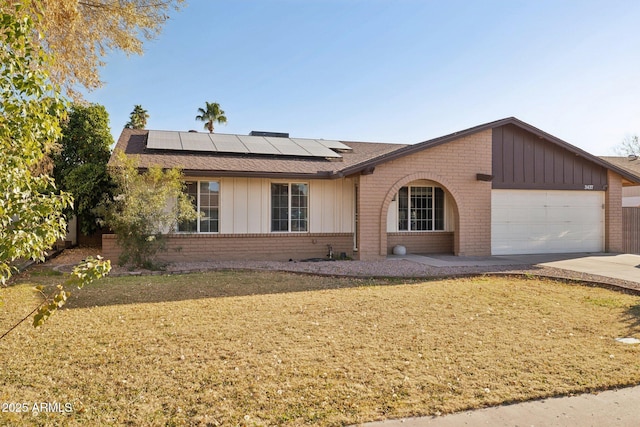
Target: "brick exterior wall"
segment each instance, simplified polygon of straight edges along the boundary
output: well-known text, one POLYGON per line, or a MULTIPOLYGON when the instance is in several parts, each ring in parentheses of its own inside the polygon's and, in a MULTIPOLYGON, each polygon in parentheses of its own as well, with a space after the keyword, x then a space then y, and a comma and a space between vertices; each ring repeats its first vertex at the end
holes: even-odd
MULTIPOLYGON (((291 233, 287 234, 176 234, 168 235, 167 251, 159 254, 157 259, 167 261, 202 261, 225 260, 263 260, 286 261, 290 259, 297 260, 309 258, 325 258, 328 253, 328 245, 332 245, 335 257, 339 256, 342 251, 352 258, 353 254, 353 233, 307 233, 301 234, 291 233)), ((120 251, 116 241, 116 236, 112 234, 104 234, 102 242, 102 253, 105 258, 117 262, 120 251)))
POLYGON ((608 169, 608 187, 605 193, 605 252, 624 252, 623 242, 622 205, 622 177, 608 169))
POLYGON ((359 208, 360 216, 358 224, 359 242, 359 258, 363 260, 373 260, 385 258, 389 247, 386 229, 388 206, 400 187, 420 179, 432 180, 440 184, 445 190, 446 196, 453 199, 455 221, 453 243, 453 252, 457 255, 488 256, 491 252, 491 183, 476 180, 476 173, 492 174, 492 130, 487 130, 475 134, 412 154, 377 166, 372 174, 360 176, 359 185, 359 208))
POLYGON ((421 254, 452 254, 454 250, 454 232, 425 232, 421 233, 403 232, 387 233, 387 254, 391 254, 394 246, 399 245, 406 247, 408 253, 421 254))

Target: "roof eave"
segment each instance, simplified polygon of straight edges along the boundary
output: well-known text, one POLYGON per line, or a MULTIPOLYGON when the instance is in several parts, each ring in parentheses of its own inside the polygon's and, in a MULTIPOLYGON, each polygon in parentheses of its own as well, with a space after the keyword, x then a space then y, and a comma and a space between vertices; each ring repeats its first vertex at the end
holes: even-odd
POLYGON ((187 170, 183 170, 183 175, 186 177, 237 177, 258 178, 281 179, 333 179, 339 177, 329 171, 319 171, 315 173, 283 172, 255 171, 240 171, 218 170, 201 170, 189 169, 187 170))

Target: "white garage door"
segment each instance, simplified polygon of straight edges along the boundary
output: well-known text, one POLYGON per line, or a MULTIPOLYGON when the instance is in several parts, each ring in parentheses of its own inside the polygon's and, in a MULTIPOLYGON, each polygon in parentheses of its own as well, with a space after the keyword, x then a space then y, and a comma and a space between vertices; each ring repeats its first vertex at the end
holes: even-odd
POLYGON ((603 250, 604 240, 604 192, 596 191, 558 191, 530 190, 492 190, 492 255, 519 254, 589 252, 598 252, 603 250))

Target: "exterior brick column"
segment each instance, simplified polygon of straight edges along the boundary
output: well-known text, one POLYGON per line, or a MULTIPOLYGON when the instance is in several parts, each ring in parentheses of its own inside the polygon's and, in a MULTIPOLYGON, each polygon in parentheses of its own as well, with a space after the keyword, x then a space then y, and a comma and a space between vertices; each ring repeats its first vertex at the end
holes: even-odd
POLYGON ((605 252, 624 252, 623 245, 622 210, 622 177, 608 169, 607 176, 608 187, 605 196, 605 252))

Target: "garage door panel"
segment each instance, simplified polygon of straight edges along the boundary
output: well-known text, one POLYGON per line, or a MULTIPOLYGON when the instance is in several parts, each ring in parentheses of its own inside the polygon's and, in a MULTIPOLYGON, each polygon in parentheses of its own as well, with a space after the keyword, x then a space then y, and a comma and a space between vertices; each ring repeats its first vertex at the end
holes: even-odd
POLYGON ((602 251, 604 243, 604 211, 603 206, 604 192, 576 191, 508 190, 492 190, 492 253, 497 255, 504 254, 552 253, 573 252, 591 252, 602 251))

